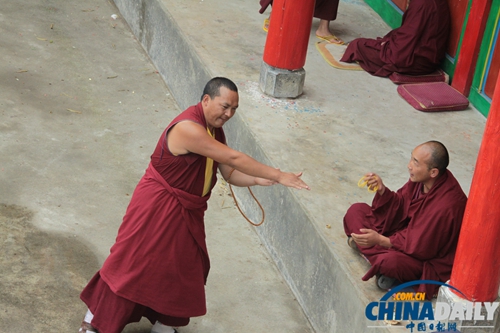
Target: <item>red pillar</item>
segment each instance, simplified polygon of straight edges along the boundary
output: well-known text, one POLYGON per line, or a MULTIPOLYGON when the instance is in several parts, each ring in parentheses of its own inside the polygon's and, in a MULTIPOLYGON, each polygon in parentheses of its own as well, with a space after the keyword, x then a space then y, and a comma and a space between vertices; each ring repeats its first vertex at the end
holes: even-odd
POLYGON ((471 6, 461 47, 457 59, 457 64, 455 68, 452 82, 452 86, 464 95, 468 96, 472 82, 482 39, 491 6, 492 0, 473 0, 471 6))
POLYGON ((493 98, 475 168, 458 244, 455 260, 450 280, 450 284, 463 292, 467 299, 471 301, 486 302, 495 301, 498 296, 500 281, 500 157, 500 76, 496 84, 493 98))
POLYGON ((315 0, 274 0, 270 20, 270 24, 266 41, 263 59, 266 64, 277 68, 289 70, 295 70, 300 69, 304 66, 307 52, 307 48, 311 29, 314 10, 315 0))

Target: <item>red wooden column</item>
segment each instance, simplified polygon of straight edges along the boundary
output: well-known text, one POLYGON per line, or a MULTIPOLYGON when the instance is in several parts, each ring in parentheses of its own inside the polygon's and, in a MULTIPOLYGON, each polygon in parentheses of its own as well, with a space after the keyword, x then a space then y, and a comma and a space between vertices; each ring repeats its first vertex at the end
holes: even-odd
POLYGON ((451 285, 462 291, 469 301, 489 302, 497 300, 500 280, 500 161, 500 79, 498 79, 477 160, 465 213, 450 281, 451 285))
POLYGON ((475 70, 476 64, 484 31, 490 10, 491 6, 492 0, 472 0, 471 8, 468 17, 460 51, 454 73, 453 79, 451 85, 460 92, 468 97, 475 70))
POLYGON ((296 70, 304 67, 314 11, 315 0, 274 0, 273 2, 269 29, 266 41, 263 59, 266 64, 277 68, 291 70, 296 70))
POLYGON ((305 78, 305 72, 303 69, 306 57, 314 10, 315 0, 274 0, 273 2, 269 28, 265 46, 261 71, 260 86, 265 93, 274 97, 279 97, 294 98, 302 94, 302 90, 305 78))

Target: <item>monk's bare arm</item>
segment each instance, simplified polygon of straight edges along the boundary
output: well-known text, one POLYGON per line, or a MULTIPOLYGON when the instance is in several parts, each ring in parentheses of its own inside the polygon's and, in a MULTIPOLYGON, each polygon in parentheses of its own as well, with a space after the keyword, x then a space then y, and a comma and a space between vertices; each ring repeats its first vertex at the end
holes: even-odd
POLYGON ((377 245, 387 248, 391 248, 392 246, 389 238, 382 235, 371 229, 360 229, 360 234, 352 233, 351 236, 353 239, 359 246, 364 247, 368 247, 372 246, 377 245))
POLYGON ((175 125, 170 131, 167 138, 167 143, 170 150, 173 154, 185 154, 190 152, 211 158, 219 163, 235 169, 246 175, 265 179, 298 189, 309 189, 308 185, 300 179, 301 173, 297 174, 281 171, 263 164, 257 161, 245 154, 230 148, 226 145, 221 143, 209 136, 205 128, 198 124, 191 121, 184 121, 175 125))
POLYGON ((234 169, 229 166, 223 164, 219 164, 219 169, 223 177, 229 184, 237 186, 245 187, 257 185, 264 186, 269 186, 277 184, 277 182, 270 180, 253 176, 247 175, 238 170, 234 169))
POLYGON ((391 242, 389 238, 379 234, 380 238, 378 244, 379 245, 386 248, 391 248, 392 246, 391 242))

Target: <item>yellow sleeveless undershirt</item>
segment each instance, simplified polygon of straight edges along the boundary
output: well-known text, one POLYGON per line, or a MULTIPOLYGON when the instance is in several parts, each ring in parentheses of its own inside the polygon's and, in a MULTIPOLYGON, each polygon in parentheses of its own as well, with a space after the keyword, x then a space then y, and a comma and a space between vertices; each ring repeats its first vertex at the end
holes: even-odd
MULTIPOLYGON (((211 182, 213 174, 213 161, 212 159, 207 157, 206 160, 205 178, 203 191, 202 196, 203 196, 207 195, 210 190, 211 186, 211 182)), ((209 128, 207 128, 207 131, 209 135, 213 138, 214 138, 214 134, 210 132, 209 128)))

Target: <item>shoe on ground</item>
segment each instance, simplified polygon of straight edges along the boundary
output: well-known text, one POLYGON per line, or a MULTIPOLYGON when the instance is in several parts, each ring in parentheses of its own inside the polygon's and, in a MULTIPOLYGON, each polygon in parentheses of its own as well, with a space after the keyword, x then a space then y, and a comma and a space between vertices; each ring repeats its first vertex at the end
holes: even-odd
POLYGON ((358 252, 360 252, 360 251, 355 242, 352 238, 351 236, 348 236, 347 240, 347 244, 354 250, 358 252))
POLYGON ((79 333, 99 333, 95 328, 88 323, 84 321, 82 321, 81 328, 80 326, 79 333))
POLYGON ((393 278, 383 275, 378 275, 376 279, 377 286, 381 289, 387 291, 395 287, 400 284, 402 283, 395 278, 393 278))

